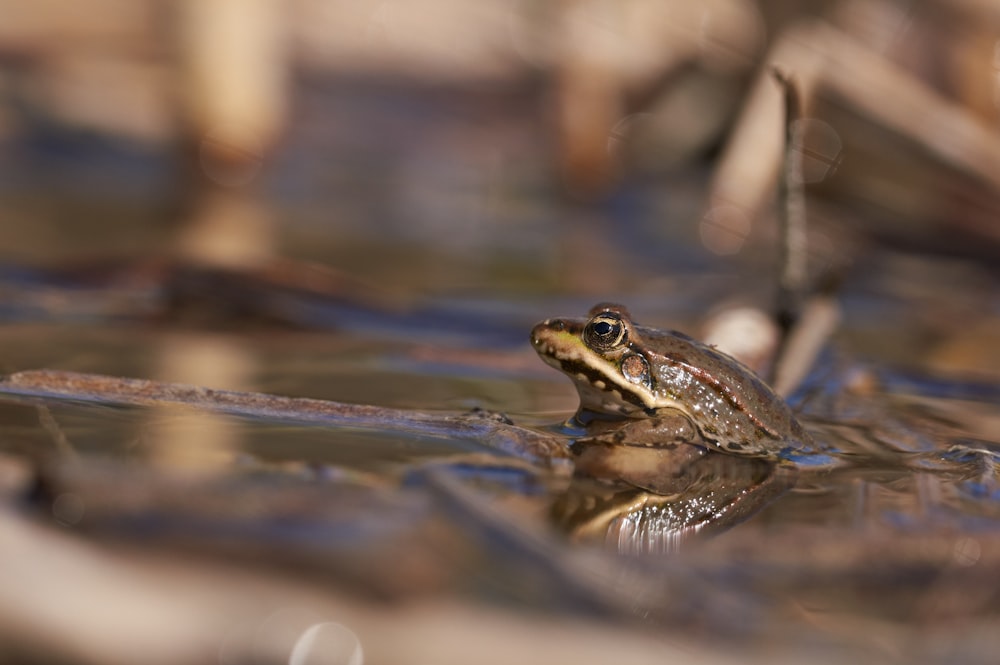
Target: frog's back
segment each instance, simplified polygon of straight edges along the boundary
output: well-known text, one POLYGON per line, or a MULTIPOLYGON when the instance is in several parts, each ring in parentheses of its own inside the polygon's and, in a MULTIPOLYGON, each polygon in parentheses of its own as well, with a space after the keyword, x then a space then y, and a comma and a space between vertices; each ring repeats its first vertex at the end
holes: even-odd
POLYGON ((680 333, 646 328, 638 328, 649 349, 654 349, 658 356, 654 365, 657 369, 657 391, 670 401, 685 404, 688 414, 706 438, 725 450, 742 454, 775 454, 787 448, 800 449, 811 446, 810 438, 797 421, 785 401, 777 395, 750 369, 729 355, 680 333))

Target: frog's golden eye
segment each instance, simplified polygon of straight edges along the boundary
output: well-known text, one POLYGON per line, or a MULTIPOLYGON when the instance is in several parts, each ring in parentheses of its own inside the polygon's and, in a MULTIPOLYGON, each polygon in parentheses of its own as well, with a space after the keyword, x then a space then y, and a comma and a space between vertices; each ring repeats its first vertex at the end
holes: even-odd
POLYGON ((597 315, 589 321, 584 331, 584 340, 589 347, 599 351, 609 351, 624 344, 626 340, 626 326, 620 317, 615 313, 608 312, 597 315))

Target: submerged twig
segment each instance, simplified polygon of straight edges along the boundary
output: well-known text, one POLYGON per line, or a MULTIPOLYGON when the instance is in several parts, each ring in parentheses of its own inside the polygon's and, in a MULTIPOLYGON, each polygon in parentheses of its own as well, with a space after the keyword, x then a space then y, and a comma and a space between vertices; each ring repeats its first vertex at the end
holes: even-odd
POLYGON ((307 398, 293 398, 258 393, 217 390, 189 385, 52 370, 32 370, 9 375, 0 380, 0 394, 140 406, 185 406, 224 414, 289 422, 392 431, 431 436, 472 440, 496 450, 558 468, 569 470, 569 453, 562 439, 508 423, 504 417, 482 412, 446 415, 367 405, 350 404, 307 398))

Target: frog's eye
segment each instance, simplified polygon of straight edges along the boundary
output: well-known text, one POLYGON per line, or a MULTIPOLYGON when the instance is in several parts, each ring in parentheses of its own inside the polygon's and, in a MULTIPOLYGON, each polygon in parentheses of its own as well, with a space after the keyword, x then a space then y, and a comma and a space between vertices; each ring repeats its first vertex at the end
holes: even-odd
POLYGON ((607 312, 596 316, 588 323, 584 331, 584 340, 589 347, 599 351, 608 351, 623 344, 626 339, 626 328, 621 318, 615 313, 607 312))

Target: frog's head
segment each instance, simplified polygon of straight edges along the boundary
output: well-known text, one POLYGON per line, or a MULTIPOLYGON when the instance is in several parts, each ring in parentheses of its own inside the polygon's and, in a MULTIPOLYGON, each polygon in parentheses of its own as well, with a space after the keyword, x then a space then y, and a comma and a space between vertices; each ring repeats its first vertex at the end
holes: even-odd
POLYGON ((587 319, 549 319, 538 324, 532 329, 531 342, 536 351, 546 363, 562 371, 572 379, 580 395, 581 408, 600 413, 629 416, 644 416, 653 409, 656 402, 649 364, 639 332, 632 322, 628 312, 623 306, 603 302, 591 309, 587 319))

